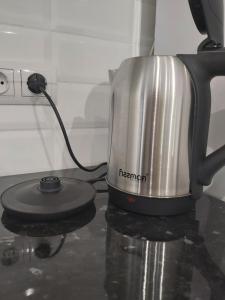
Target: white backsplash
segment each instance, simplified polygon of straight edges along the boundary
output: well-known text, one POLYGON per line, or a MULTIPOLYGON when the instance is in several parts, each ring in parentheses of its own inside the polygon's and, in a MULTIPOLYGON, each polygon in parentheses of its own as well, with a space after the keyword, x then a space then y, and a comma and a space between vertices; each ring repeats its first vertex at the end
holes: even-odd
MULTIPOLYGON (((155 44, 155 54, 164 55, 174 55, 184 53, 196 53, 198 45, 205 37, 200 34, 195 26, 189 7, 188 1, 172 0, 174 1, 157 0, 157 12, 155 37, 156 35, 155 44)), ((225 144, 225 77, 218 77, 213 79, 211 84, 212 88, 212 111, 210 123, 208 146, 208 153, 209 153, 225 144)), ((223 198, 225 201, 225 167, 219 172, 214 176, 213 184, 207 188, 207 192, 216 197, 223 198)))
MULTIPOLYGON (((123 59, 132 56, 149 53, 154 39, 154 21, 155 9, 154 0, 115 0, 111 1, 99 0, 37 0, 0 0, 0 38, 1 46, 0 67, 21 68, 32 67, 51 67, 56 70, 57 80, 55 100, 66 126, 74 151, 83 164, 92 165, 106 160, 108 137, 108 112, 110 89, 108 81, 108 70, 117 68, 123 59)), ((67 152, 63 138, 50 107, 30 106, 0 105, 0 176, 64 168, 72 168, 74 165, 67 152)))

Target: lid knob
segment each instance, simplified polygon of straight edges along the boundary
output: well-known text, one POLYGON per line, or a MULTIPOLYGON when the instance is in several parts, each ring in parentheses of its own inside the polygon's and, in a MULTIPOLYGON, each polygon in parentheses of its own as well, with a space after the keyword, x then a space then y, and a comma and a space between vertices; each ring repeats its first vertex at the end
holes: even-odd
POLYGON ((59 178, 54 176, 47 176, 49 177, 45 177, 40 180, 40 191, 44 193, 46 193, 57 192, 61 190, 61 183, 59 178))

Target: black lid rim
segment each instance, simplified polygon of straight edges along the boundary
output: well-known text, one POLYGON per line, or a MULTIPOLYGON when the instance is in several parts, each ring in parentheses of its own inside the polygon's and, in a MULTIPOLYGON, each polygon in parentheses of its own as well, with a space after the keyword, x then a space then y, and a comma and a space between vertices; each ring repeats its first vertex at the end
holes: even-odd
POLYGON ((38 192, 33 199, 32 196, 32 188, 40 182, 38 178, 22 182, 10 187, 3 192, 0 197, 2 206, 8 214, 22 219, 34 221, 44 221, 60 219, 64 218, 73 214, 78 213, 84 209, 91 204, 92 204, 95 198, 96 192, 94 188, 90 183, 72 178, 60 178, 61 182, 68 185, 68 188, 63 189, 54 194, 50 193, 43 193, 37 189, 38 192), (18 198, 16 193, 20 191, 20 187, 26 189, 27 184, 27 193, 25 190, 25 198, 27 201, 27 203, 22 201, 22 198, 18 198), (52 197, 56 197, 56 202, 50 202, 45 198, 51 197, 51 201, 52 201, 52 197), (77 183, 79 185, 78 194, 76 188, 76 187, 77 183), (61 201, 65 198, 66 200, 65 202, 61 201))
POLYGON ((86 209, 92 205, 94 201, 94 198, 92 199, 83 205, 66 211, 55 213, 50 213, 46 214, 42 213, 27 213, 21 212, 14 210, 6 208, 8 207, 3 206, 3 207, 8 215, 14 217, 18 217, 16 218, 22 219, 26 221, 49 221, 60 220, 70 216, 75 215, 86 209))

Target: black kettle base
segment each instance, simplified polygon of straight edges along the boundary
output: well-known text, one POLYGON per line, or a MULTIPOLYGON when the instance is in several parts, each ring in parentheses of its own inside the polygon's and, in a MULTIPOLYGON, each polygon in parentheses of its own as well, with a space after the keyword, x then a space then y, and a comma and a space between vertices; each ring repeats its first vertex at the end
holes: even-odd
POLYGON ((145 215, 158 216, 169 216, 183 214, 188 212, 194 209, 196 201, 190 196, 181 197, 177 198, 151 198, 142 196, 138 196, 131 194, 126 193, 109 186, 109 201, 115 205, 125 210, 145 215))

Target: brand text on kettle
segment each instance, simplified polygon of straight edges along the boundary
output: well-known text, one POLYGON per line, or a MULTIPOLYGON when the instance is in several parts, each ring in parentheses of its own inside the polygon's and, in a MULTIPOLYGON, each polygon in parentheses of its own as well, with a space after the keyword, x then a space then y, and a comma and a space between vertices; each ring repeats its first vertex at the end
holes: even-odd
POLYGON ((124 171, 121 169, 119 169, 119 176, 132 180, 140 181, 145 182, 146 182, 147 178, 147 176, 145 176, 141 175, 128 172, 124 171))

